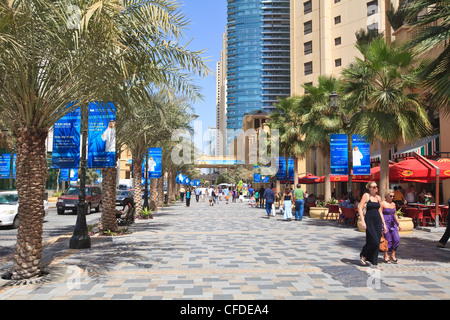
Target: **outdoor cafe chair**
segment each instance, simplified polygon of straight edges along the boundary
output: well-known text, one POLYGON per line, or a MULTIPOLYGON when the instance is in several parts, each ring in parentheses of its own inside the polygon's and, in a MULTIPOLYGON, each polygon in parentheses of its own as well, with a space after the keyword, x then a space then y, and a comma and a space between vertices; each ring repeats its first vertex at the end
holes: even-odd
POLYGON ((415 221, 415 226, 419 225, 419 219, 423 224, 423 213, 420 209, 416 208, 407 208, 407 216, 411 218, 412 218, 413 221, 415 221))
POLYGON ((356 215, 357 211, 353 208, 347 208, 343 207, 342 209, 341 207, 342 214, 340 217, 339 222, 343 225, 346 219, 350 219, 349 225, 352 226, 353 226, 356 218, 356 215))
MULTIPOLYGON (((436 218, 436 209, 431 209, 430 212, 431 217, 430 217, 431 219, 429 220, 433 220, 430 222, 435 222, 436 218)), ((438 214, 440 217, 441 210, 442 209, 439 209, 438 214)), ((442 223, 440 218, 439 221, 440 226, 442 226, 442 223)))
POLYGON ((442 223, 447 223, 448 221, 447 222, 448 217, 448 213, 449 207, 447 206, 443 206, 445 207, 441 208, 441 213, 442 223))
POLYGON ((338 205, 330 204, 328 206, 328 212, 326 216, 326 220, 328 220, 328 218, 333 216, 333 214, 337 214, 337 220, 339 220, 340 212, 339 207, 338 205))

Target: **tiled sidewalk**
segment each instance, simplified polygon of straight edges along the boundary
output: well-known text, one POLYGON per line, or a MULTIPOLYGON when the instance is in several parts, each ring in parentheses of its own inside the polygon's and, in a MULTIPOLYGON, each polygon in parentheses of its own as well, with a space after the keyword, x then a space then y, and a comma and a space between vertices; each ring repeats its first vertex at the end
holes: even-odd
MULTIPOLYGON (((399 264, 384 264, 380 253, 380 264, 385 270, 359 266, 359 253, 364 243, 365 235, 352 228, 339 226, 335 222, 305 218, 301 221, 284 222, 281 215, 267 220, 263 209, 249 208, 247 203, 221 203, 212 207, 205 203, 194 201, 188 209, 180 203, 158 212, 153 220, 138 221, 130 227, 132 234, 115 237, 92 237, 92 249, 78 250, 68 250, 70 235, 61 237, 45 248, 43 263, 48 265, 49 275, 31 284, 22 284, 0 280, 0 300, 35 299, 92 300, 103 299, 150 299, 255 300, 330 299, 450 299, 450 249, 437 249, 435 245, 441 234, 418 231, 402 237, 398 253, 399 264)), ((11 263, 0 265, 0 274, 11 267, 11 263)))

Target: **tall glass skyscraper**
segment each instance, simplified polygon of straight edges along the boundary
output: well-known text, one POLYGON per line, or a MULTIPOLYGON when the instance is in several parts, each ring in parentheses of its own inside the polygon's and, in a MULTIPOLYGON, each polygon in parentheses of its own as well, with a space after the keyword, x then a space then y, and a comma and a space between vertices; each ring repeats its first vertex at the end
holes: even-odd
POLYGON ((234 131, 242 128, 242 121, 245 114, 254 110, 263 109, 270 110, 279 97, 290 96, 290 0, 228 0, 227 13, 228 17, 227 24, 227 145, 234 139, 234 131))

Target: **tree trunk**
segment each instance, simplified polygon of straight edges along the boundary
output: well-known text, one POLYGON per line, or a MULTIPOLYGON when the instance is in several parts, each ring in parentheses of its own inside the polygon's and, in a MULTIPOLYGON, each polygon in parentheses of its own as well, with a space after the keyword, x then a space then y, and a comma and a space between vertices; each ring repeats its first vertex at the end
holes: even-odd
POLYGON ((173 170, 169 170, 168 172, 167 181, 167 188, 168 198, 169 204, 171 201, 175 201, 175 197, 174 188, 175 180, 173 170))
POLYGON ((22 128, 17 135, 16 181, 19 203, 18 209, 19 225, 17 235, 17 240, 14 257, 14 266, 11 278, 17 280, 24 279, 28 279, 39 276, 41 271, 43 221, 45 213, 44 208, 44 202, 45 186, 47 175, 47 164, 45 142, 48 132, 47 130, 37 130, 34 128, 22 128))
POLYGON ((379 194, 382 200, 384 200, 384 197, 385 193, 389 188, 389 153, 390 145, 392 144, 382 142, 381 145, 380 167, 380 175, 379 190, 379 194))
POLYGON ((142 184, 142 170, 143 158, 137 159, 133 157, 133 173, 134 195, 135 210, 136 214, 139 214, 142 210, 142 202, 143 196, 141 184, 142 184))
POLYGON ((159 179, 149 179, 151 180, 150 187, 150 201, 149 206, 152 211, 156 212, 157 210, 157 192, 158 187, 157 186, 158 182, 156 181, 159 179))
POLYGON ((331 179, 330 174, 331 176, 330 158, 330 155, 328 152, 324 154, 325 170, 325 181, 324 185, 325 191, 324 189, 325 194, 324 197, 324 201, 327 201, 331 199, 331 179))
POLYGON ((115 201, 116 197, 116 178, 117 172, 116 168, 105 168, 102 170, 103 174, 103 183, 102 212, 98 228, 101 231, 105 231, 109 230, 113 232, 118 232, 118 225, 116 219, 116 205, 115 201))
POLYGON ((162 207, 164 202, 164 175, 162 175, 162 178, 158 179, 158 200, 157 205, 158 207, 162 207))
POLYGON ((295 156, 294 159, 294 179, 293 183, 294 185, 293 189, 295 190, 296 187, 298 183, 298 157, 295 156))

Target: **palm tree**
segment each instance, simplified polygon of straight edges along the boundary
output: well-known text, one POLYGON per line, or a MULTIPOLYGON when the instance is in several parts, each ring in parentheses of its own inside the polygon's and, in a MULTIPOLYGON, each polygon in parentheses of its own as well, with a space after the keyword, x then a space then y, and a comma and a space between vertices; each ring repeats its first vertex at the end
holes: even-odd
MULTIPOLYGON (((172 39, 182 37, 182 30, 188 22, 178 10, 179 4, 169 0, 140 1, 130 0, 120 2, 115 0, 91 1, 61 0, 57 2, 49 0, 1 0, 0 5, 0 112, 11 126, 13 135, 17 143, 16 180, 20 203, 18 211, 20 224, 18 230, 15 259, 12 275, 14 279, 31 278, 40 275, 42 251, 42 227, 44 212, 43 204, 47 171, 45 144, 49 129, 56 121, 76 107, 68 107, 68 102, 76 99, 78 105, 85 106, 93 100, 116 101, 115 93, 137 84, 158 86, 169 95, 175 91, 182 92, 189 96, 198 95, 198 88, 191 84, 188 71, 204 75, 209 72, 198 52, 192 52, 172 39), (72 15, 67 9, 74 6, 80 9, 79 21, 71 26, 72 15)), ((110 183, 115 183, 115 179, 109 179, 110 183)))
POLYGON ((330 160, 330 134, 342 132, 342 122, 336 110, 333 110, 329 102, 329 94, 340 91, 340 84, 338 80, 332 77, 319 76, 317 85, 308 84, 304 84, 305 94, 302 98, 300 104, 304 114, 303 124, 301 128, 301 132, 304 136, 305 149, 310 150, 319 149, 324 157, 325 161, 325 190, 324 201, 331 199, 331 182, 330 177, 331 173, 330 160))
POLYGON ((423 53, 433 48, 438 48, 442 49, 439 55, 432 60, 424 69, 420 75, 426 85, 431 88, 430 93, 434 94, 432 100, 435 105, 440 106, 444 113, 450 114, 450 25, 450 15, 449 4, 447 0, 416 0, 410 1, 401 8, 402 14, 408 24, 420 30, 407 46, 415 49, 419 53, 423 53))
MULTIPOLYGON (((19 225, 12 278, 16 279, 36 277, 40 274, 40 260, 42 256, 42 226, 44 214, 44 198, 47 167, 45 144, 49 129, 60 117, 73 110, 66 105, 75 98, 82 104, 95 99, 98 93, 102 80, 99 74, 106 74, 109 68, 99 65, 95 70, 89 65, 89 61, 96 61, 112 48, 111 42, 114 29, 107 27, 108 14, 96 16, 98 22, 95 29, 65 29, 69 17, 66 10, 74 2, 62 0, 58 2, 44 0, 30 1, 0 1, 0 112, 9 124, 17 144, 16 181, 20 202, 18 210, 19 225)), ((104 88, 109 84, 103 83, 104 88)))
POLYGON ((418 70, 414 66, 416 61, 413 53, 405 50, 393 44, 387 44, 384 38, 379 38, 367 45, 357 46, 364 59, 359 58, 343 71, 343 77, 345 82, 346 104, 347 111, 352 114, 350 121, 350 130, 354 133, 366 136, 370 142, 377 140, 381 142, 380 185, 380 196, 389 188, 389 147, 401 140, 409 141, 422 135, 427 134, 430 127, 426 112, 420 102, 418 94, 413 91, 420 85, 418 78, 418 70))
POLYGON ((303 135, 301 131, 302 119, 303 115, 300 109, 300 98, 296 97, 288 97, 284 98, 279 98, 277 103, 274 104, 275 109, 269 116, 269 125, 271 130, 276 129, 279 131, 279 138, 280 148, 285 158, 286 166, 286 183, 289 184, 288 161, 289 156, 294 156, 294 185, 298 180, 298 159, 304 156, 306 150, 304 144, 303 135))

